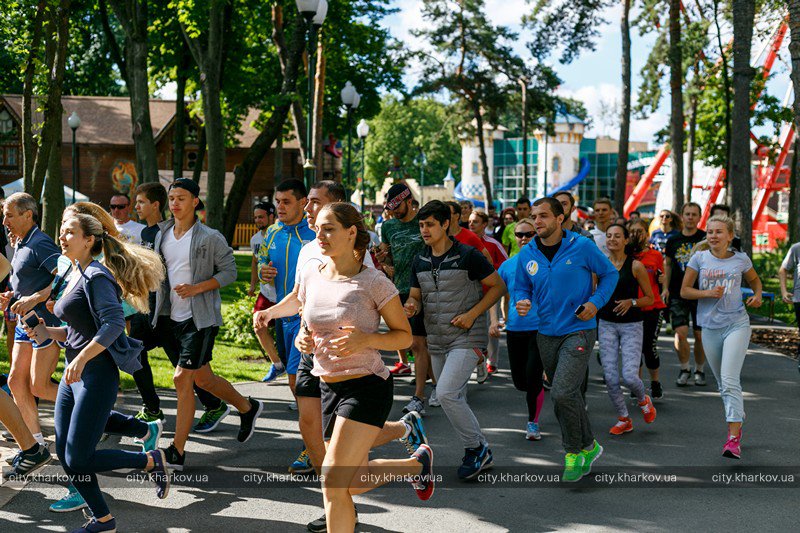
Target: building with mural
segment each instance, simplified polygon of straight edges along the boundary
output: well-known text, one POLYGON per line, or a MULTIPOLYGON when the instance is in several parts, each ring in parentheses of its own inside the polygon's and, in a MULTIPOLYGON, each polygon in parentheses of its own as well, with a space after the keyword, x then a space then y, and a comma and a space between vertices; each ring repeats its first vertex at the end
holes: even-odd
MULTIPOLYGON (((613 198, 618 154, 618 141, 607 137, 584 138, 585 123, 574 115, 558 113, 552 136, 537 128, 527 142, 527 150, 523 150, 523 139, 506 137, 508 129, 487 125, 484 130, 484 140, 494 197, 501 207, 512 206, 518 197, 523 196, 523 153, 527 151, 528 167, 527 186, 529 198, 536 198, 563 189, 574 191, 581 205, 590 205, 597 197, 613 198)), ((483 186, 477 138, 462 140, 462 176, 455 188, 455 196, 459 199, 469 199, 477 204, 483 202, 483 186)), ((628 190, 632 189, 655 152, 648 150, 647 143, 633 142, 629 143, 628 190)), ((654 205, 655 192, 649 195, 654 205)))
MULTIPOLYGON (((64 185, 72 185, 72 132, 66 120, 74 111, 80 118, 81 124, 76 133, 76 144, 78 157, 77 190, 101 205, 107 206, 113 194, 130 195, 139 182, 135 165, 135 149, 131 134, 131 115, 129 98, 123 97, 86 97, 64 96, 62 100, 64 111, 62 122, 62 147, 61 162, 64 185)), ((265 196, 271 196, 276 176, 287 178, 302 178, 303 173, 297 140, 291 139, 283 142, 280 158, 276 161, 276 151, 273 147, 258 167, 239 216, 240 222, 248 222, 252 219, 252 204, 265 196)), ((0 95, 0 186, 6 185, 22 178, 21 120, 22 97, 17 95, 0 95)), ((150 103, 150 113, 158 158, 159 177, 166 186, 173 180, 174 130, 177 115, 175 101, 152 99, 150 103)), ((233 169, 242 162, 259 133, 253 126, 259 115, 258 110, 252 109, 242 120, 232 147, 227 148, 225 188, 226 196, 233 182, 233 169)), ((184 176, 191 176, 197 166, 201 164, 200 175, 201 195, 205 196, 207 158, 202 159, 198 141, 201 122, 187 113, 187 131, 183 165, 184 176)))

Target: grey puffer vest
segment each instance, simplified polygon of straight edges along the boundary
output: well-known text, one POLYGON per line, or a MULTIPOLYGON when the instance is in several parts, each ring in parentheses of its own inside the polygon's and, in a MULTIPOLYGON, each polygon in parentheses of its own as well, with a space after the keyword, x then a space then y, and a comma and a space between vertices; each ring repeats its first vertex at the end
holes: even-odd
POLYGON ((451 325, 451 319, 468 311, 478 303, 483 296, 481 282, 477 280, 470 280, 466 264, 468 253, 481 253, 469 246, 456 242, 447 253, 437 269, 433 269, 430 247, 426 247, 423 253, 415 258, 415 269, 421 290, 425 324, 429 351, 434 354, 443 354, 458 348, 485 350, 488 342, 488 329, 485 312, 480 315, 468 331, 451 325))

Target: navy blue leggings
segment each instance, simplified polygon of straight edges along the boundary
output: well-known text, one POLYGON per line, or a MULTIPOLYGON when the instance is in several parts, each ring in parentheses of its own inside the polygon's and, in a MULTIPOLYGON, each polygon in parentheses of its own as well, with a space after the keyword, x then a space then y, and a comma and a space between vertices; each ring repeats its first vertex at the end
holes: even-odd
POLYGON ((119 382, 119 370, 108 352, 104 352, 87 363, 82 374, 82 381, 68 385, 61 381, 55 406, 56 453, 69 479, 87 503, 93 515, 99 518, 109 514, 109 510, 100 490, 96 473, 127 468, 144 469, 147 464, 147 454, 111 449, 95 450, 103 433, 143 438, 148 432, 148 425, 144 422, 112 410, 116 401, 119 382))

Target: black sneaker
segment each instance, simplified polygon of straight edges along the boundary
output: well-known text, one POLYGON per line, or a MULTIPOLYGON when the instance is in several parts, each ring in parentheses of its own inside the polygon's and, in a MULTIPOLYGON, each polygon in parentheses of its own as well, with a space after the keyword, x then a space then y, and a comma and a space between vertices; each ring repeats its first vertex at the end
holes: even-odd
POLYGON ((251 405, 251 409, 245 413, 239 413, 240 417, 240 429, 237 438, 239 442, 243 443, 250 439, 254 432, 255 426, 255 421, 262 412, 263 410, 263 402, 249 398, 248 399, 251 405))
POLYGON ((695 371, 694 376, 694 384, 697 386, 705 386, 706 382, 705 373, 701 371, 695 371))
MULTIPOLYGON (((170 474, 164 450, 158 449, 147 452, 153 459, 154 466, 149 472, 150 479, 156 486, 156 494, 159 499, 163 499, 167 497, 170 487, 170 474)), ((183 458, 181 458, 181 463, 183 462, 183 458)))
POLYGON ((18 450, 16 454, 9 456, 5 459, 6 463, 11 466, 16 466, 16 464, 19 460, 23 452, 22 450, 18 450))
POLYGON ((166 464, 170 470, 183 471, 184 467, 186 453, 182 454, 181 455, 173 443, 167 449, 163 449, 164 455, 166 460, 166 464))
POLYGON ((12 434, 8 431, 4 431, 0 436, 5 440, 12 443, 16 442, 12 434))
POLYGON ((691 373, 688 369, 682 369, 679 374, 679 376, 676 381, 676 385, 680 387, 685 387, 690 385, 691 373))
POLYGON ((44 466, 52 460, 52 456, 46 446, 41 445, 37 445, 36 450, 32 452, 19 454, 19 458, 14 466, 12 475, 19 477, 27 475, 44 466))
POLYGON ((652 400, 658 400, 662 399, 664 395, 663 393, 663 389, 659 381, 651 381, 650 396, 652 400))
MULTIPOLYGON (((308 531, 315 533, 325 533, 327 530, 327 525, 326 516, 324 513, 320 518, 313 521, 307 524, 308 531)), ((357 526, 359 524, 357 508, 355 508, 355 522, 357 526)))

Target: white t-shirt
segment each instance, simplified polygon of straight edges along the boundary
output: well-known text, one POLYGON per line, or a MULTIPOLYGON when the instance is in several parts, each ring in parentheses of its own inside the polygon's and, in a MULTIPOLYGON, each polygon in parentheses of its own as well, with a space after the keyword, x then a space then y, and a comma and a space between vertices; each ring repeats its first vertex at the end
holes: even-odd
POLYGON ((142 245, 142 240, 141 235, 142 231, 146 226, 131 220, 128 221, 124 224, 120 224, 115 219, 115 225, 117 229, 121 234, 121 235, 127 242, 142 245))
POLYGON ((191 246, 191 239, 194 226, 178 240, 174 237, 174 227, 165 233, 161 250, 166 263, 168 278, 171 290, 169 294, 171 306, 170 318, 177 322, 185 321, 192 317, 190 298, 181 298, 173 289, 179 284, 192 284, 192 274, 190 266, 191 246))
MULTIPOLYGON (((260 283, 260 293, 271 302, 276 303, 277 295, 277 291, 274 283, 267 284, 265 283, 260 283)), ((250 246, 254 256, 258 255, 260 247, 263 243, 265 237, 262 231, 259 231, 251 237, 250 246)), ((258 263, 255 268, 259 268, 258 263)))
POLYGON ((610 255, 606 245, 607 238, 605 232, 596 228, 589 231, 592 235, 595 243, 598 247, 607 257, 610 255))
MULTIPOLYGON (((328 261, 327 257, 323 255, 320 247, 318 241, 315 239, 305 244, 302 248, 298 256, 295 278, 295 283, 300 284, 302 280, 302 274, 309 264, 319 265, 328 261)), ((371 254, 367 252, 364 257, 363 264, 370 268, 376 268, 372 259, 371 254)))

